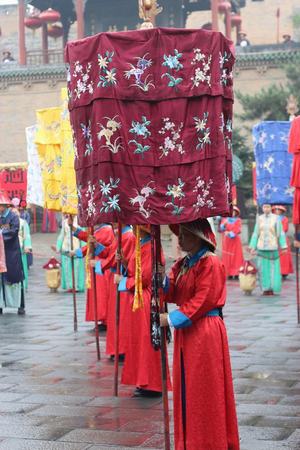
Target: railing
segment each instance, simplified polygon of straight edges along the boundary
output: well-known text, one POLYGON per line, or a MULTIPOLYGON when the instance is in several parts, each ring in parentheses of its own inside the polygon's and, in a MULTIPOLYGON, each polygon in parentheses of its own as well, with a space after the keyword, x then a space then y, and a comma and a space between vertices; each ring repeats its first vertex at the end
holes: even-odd
POLYGON ((45 51, 45 53, 39 50, 35 51, 28 51, 26 54, 26 59, 27 65, 31 65, 37 66, 35 65, 52 64, 63 64, 64 62, 64 57, 63 50, 48 50, 47 54, 45 51))

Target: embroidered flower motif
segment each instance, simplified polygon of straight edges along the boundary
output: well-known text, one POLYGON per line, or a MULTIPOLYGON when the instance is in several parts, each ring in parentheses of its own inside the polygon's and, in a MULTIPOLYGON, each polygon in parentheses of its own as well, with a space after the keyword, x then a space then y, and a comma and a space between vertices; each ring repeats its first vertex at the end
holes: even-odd
POLYGON ((112 52, 106 51, 104 57, 100 54, 98 54, 98 64, 100 71, 99 77, 99 81, 97 87, 108 87, 116 85, 117 83, 116 74, 117 76, 117 69, 115 68, 109 68, 110 63, 113 61, 114 54, 113 50, 112 52))
POLYGON ((84 155, 85 156, 86 156, 90 155, 93 151, 93 146, 91 128, 91 120, 89 120, 88 125, 87 125, 83 123, 80 124, 82 131, 83 136, 86 142, 86 149, 84 155))
POLYGON ((211 144, 210 135, 210 127, 207 126, 208 119, 209 113, 205 112, 202 119, 198 117, 194 117, 195 124, 195 128, 197 132, 198 138, 198 143, 196 147, 196 149, 198 149, 202 150, 205 146, 206 145, 211 144))
POLYGON ((221 51, 219 54, 220 75, 220 84, 224 86, 227 86, 229 80, 232 79, 233 75, 232 71, 227 67, 223 67, 230 61, 231 55, 231 54, 225 51, 222 55, 221 51))
POLYGON ((167 188, 166 196, 170 196, 171 198, 171 202, 166 202, 165 207, 171 206, 173 209, 172 214, 175 215, 181 215, 182 211, 184 210, 184 206, 180 206, 181 200, 181 199, 185 197, 185 193, 183 192, 183 188, 186 184, 180 179, 182 178, 178 178, 178 184, 168 185, 167 188), (176 202, 178 203, 180 204, 176 204, 176 202))
POLYGON ((221 123, 220 124, 219 129, 223 135, 224 141, 226 143, 228 150, 232 150, 232 122, 231 118, 227 118, 226 122, 223 113, 221 113, 220 118, 221 123))
POLYGON ((202 50, 198 49, 194 49, 194 57, 191 62, 191 66, 192 65, 196 66, 193 77, 190 78, 193 82, 193 87, 199 87, 200 83, 207 84, 211 88, 211 67, 212 55, 206 55, 200 51, 202 50))
POLYGON ((100 179, 99 181, 100 189, 102 196, 102 206, 100 210, 100 212, 104 212, 106 213, 116 211, 121 213, 121 209, 119 205, 120 195, 121 194, 118 194, 110 195, 112 191, 118 188, 120 181, 120 179, 115 179, 115 180, 111 177, 109 181, 109 183, 105 183, 104 180, 100 179))
POLYGON ((151 181, 139 191, 136 189, 134 189, 137 195, 136 196, 129 199, 131 205, 138 205, 138 210, 141 215, 146 219, 148 219, 151 215, 152 211, 147 204, 146 204, 151 194, 152 196, 155 192, 155 189, 150 186, 150 185, 155 182, 151 181))
POLYGON ((138 122, 132 121, 132 128, 128 131, 131 133, 135 135, 136 139, 132 140, 129 141, 128 144, 134 144, 136 147, 134 154, 141 154, 143 158, 143 156, 145 152, 149 151, 151 147, 148 145, 144 145, 140 142, 138 142, 137 138, 147 139, 150 135, 151 137, 151 133, 148 129, 148 126, 151 125, 151 121, 147 120, 146 116, 142 116, 142 122, 138 122))
POLYGON ((74 66, 73 79, 77 79, 76 84, 76 89, 75 87, 74 92, 77 100, 78 99, 80 98, 83 93, 89 92, 91 95, 94 91, 93 80, 90 79, 91 76, 90 73, 91 72, 92 64, 91 62, 88 62, 85 69, 84 70, 84 66, 79 63, 79 61, 75 61, 74 66))
POLYGON ((98 141, 101 141, 104 137, 105 141, 105 145, 102 145, 103 148, 108 148, 113 154, 117 154, 119 151, 124 149, 120 141, 122 141, 121 136, 118 136, 113 139, 114 135, 121 129, 121 123, 116 120, 119 116, 118 115, 113 118, 105 117, 102 119, 107 121, 106 126, 100 123, 96 124, 100 126, 100 130, 97 134, 98 141))
POLYGON ((193 188, 193 192, 197 194, 197 200, 195 204, 193 204, 193 208, 195 209, 197 213, 204 207, 208 208, 209 209, 215 209, 215 200, 213 196, 211 196, 211 187, 213 183, 212 179, 211 179, 207 182, 200 177, 202 176, 198 176, 196 179, 196 184, 194 190, 193 188))
POLYGON ((181 134, 183 127, 183 122, 180 123, 176 129, 175 123, 168 118, 163 118, 163 127, 159 130, 159 134, 164 135, 164 143, 159 146, 159 150, 161 150, 161 154, 159 158, 161 158, 164 156, 168 156, 171 151, 177 150, 180 154, 184 154, 185 152, 183 145, 183 141, 181 138, 181 134))
POLYGON ((132 76, 136 81, 130 86, 135 86, 147 93, 151 87, 155 87, 153 83, 153 79, 149 73, 143 81, 142 78, 146 70, 150 68, 152 64, 152 60, 147 58, 148 53, 141 57, 137 57, 137 62, 136 66, 130 63, 130 69, 124 72, 125 78, 129 80, 132 76))
POLYGON ((183 69, 183 65, 182 65, 179 60, 183 57, 182 53, 179 53, 177 49, 174 50, 175 55, 164 55, 164 62, 161 64, 169 69, 166 73, 162 74, 161 78, 167 77, 169 80, 168 87, 172 87, 176 89, 179 84, 184 80, 180 77, 176 78, 172 73, 177 72, 181 69, 183 69))
POLYGON ((90 217, 93 216, 96 212, 96 206, 94 200, 95 189, 95 185, 93 185, 91 181, 88 181, 87 192, 86 190, 85 196, 88 200, 87 214, 89 218, 90 217))

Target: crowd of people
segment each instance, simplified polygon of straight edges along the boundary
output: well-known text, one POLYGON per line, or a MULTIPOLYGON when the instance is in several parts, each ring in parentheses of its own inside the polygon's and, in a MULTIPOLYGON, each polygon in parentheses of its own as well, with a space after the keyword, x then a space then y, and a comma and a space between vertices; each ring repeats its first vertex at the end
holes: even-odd
MULTIPOLYGON (((174 392, 175 437, 177 448, 184 448, 184 443, 188 443, 187 448, 211 448, 212 442, 222 442, 221 448, 239 449, 239 442, 230 361, 226 332, 222 311, 226 300, 226 279, 237 280, 244 259, 241 239, 242 225, 239 208, 234 205, 232 217, 222 218, 217 231, 223 235, 221 259, 216 254, 216 237, 208 220, 204 219, 170 227, 175 240, 176 262, 167 275, 163 250, 160 258, 159 271, 162 279, 161 296, 165 303, 174 303, 178 307, 160 315, 160 326, 174 328, 174 363, 172 381, 168 370, 168 388, 174 392)), ((120 383, 134 387, 133 396, 138 397, 158 397, 162 395, 161 359, 151 342, 152 261, 151 232, 149 225, 132 226, 104 223, 95 228, 93 236, 78 225, 77 219, 66 215, 63 219, 56 244, 53 248, 61 257, 62 290, 73 292, 71 258, 74 258, 75 278, 75 288, 77 292, 84 292, 86 286, 86 321, 98 323, 99 331, 106 332, 106 354, 109 359, 114 360, 115 354, 116 322, 115 315, 117 289, 120 296, 119 358, 124 364, 120 383), (136 305, 138 253, 141 266, 141 295, 143 307, 136 305), (121 231, 122 246, 118 251, 118 235, 121 231), (119 262, 121 269, 120 274, 115 273, 119 262), (97 316, 95 321, 95 301, 97 305, 97 316), (92 286, 95 278, 96 289, 92 286)), ((1 261, 0 314, 5 307, 17 308, 19 314, 25 314, 25 295, 28 285, 28 269, 32 263, 32 248, 30 234, 30 216, 26 210, 26 203, 16 198, 10 201, 3 192, 0 199, 0 234, 4 247, 4 256, 1 261)), ((281 280, 293 272, 291 251, 287 236, 288 224, 284 205, 266 205, 262 206, 263 214, 258 217, 248 248, 249 256, 256 258, 260 284, 264 296, 278 294, 281 289, 281 280)))

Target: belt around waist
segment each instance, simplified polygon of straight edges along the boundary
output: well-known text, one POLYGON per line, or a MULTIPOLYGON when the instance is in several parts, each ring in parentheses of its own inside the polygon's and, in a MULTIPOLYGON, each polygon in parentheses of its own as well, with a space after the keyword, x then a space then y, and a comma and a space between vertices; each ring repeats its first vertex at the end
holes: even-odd
POLYGON ((222 312, 222 308, 216 308, 212 310, 207 313, 206 313, 204 317, 221 317, 221 318, 223 317, 222 312))

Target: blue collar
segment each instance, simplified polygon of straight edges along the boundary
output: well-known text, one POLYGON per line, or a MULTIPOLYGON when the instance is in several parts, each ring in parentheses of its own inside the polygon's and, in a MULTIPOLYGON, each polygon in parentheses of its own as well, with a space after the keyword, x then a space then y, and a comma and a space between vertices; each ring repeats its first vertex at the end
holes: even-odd
POLYGON ((10 210, 8 207, 0 216, 2 218, 6 218, 8 215, 10 211, 10 210))
POLYGON ((147 236, 141 239, 141 246, 142 246, 147 243, 151 241, 151 236, 147 236))
POLYGON ((131 226, 127 225, 129 226, 125 226, 122 230, 122 235, 126 233, 127 232, 132 231, 132 230, 131 226))
POLYGON ((100 225, 95 227, 95 231, 99 230, 105 227, 110 226, 110 224, 106 223, 104 223, 100 225))
POLYGON ((227 220, 228 223, 235 223, 237 220, 237 218, 235 217, 228 217, 227 220))
POLYGON ((201 249, 195 254, 191 256, 187 255, 184 260, 184 264, 188 266, 189 268, 193 267, 208 250, 208 248, 206 247, 204 247, 201 249))

